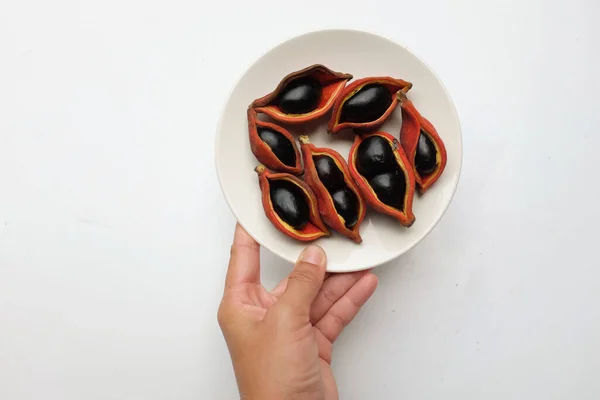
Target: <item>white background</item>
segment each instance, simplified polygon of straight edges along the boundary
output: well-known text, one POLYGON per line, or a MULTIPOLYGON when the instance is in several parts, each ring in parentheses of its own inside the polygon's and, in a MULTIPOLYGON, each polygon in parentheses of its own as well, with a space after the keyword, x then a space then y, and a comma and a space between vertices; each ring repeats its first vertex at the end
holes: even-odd
MULTIPOLYGON (((250 63, 282 40, 317 28, 365 28, 403 42, 436 70, 454 98, 465 136, 463 172, 455 199, 440 224, 418 247, 397 261, 377 269, 381 287, 334 347, 334 367, 342 399, 598 399, 600 393, 600 264, 598 260, 600 209, 600 27, 600 6, 596 0, 418 1, 264 1, 232 2, 110 0, 99 2, 20 0, 0 4, 0 397, 4 400, 45 399, 235 399, 237 394, 229 358, 215 318, 235 221, 225 203, 215 177, 213 153, 216 123, 229 91, 250 63)), ((289 271, 290 266, 264 252, 263 279, 271 287, 289 271)))

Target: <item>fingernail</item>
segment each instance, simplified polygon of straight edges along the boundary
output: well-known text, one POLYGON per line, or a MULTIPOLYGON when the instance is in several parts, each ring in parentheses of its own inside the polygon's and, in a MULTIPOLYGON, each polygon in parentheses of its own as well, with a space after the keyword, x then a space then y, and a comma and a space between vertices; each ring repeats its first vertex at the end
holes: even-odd
POLYGON ((317 265, 321 265, 323 263, 325 256, 324 251, 319 246, 311 245, 306 248, 302 253, 300 257, 301 261, 317 265))

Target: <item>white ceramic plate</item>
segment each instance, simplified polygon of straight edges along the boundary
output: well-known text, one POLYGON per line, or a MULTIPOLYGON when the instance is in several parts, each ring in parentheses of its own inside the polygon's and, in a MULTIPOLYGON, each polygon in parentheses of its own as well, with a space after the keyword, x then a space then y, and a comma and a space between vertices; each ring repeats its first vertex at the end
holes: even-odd
MULTIPOLYGON (((415 194, 413 209, 416 219, 411 228, 405 228, 392 218, 369 210, 360 230, 364 242, 357 244, 334 232, 333 236, 312 242, 324 247, 328 257, 328 270, 332 272, 345 272, 371 268, 391 260, 408 251, 425 237, 441 218, 452 199, 459 179, 462 160, 462 141, 459 121, 451 98, 436 74, 422 61, 404 46, 368 32, 349 30, 326 30, 305 34, 282 43, 264 55, 249 68, 237 83, 224 107, 218 127, 216 141, 216 165, 219 181, 225 198, 238 221, 261 245, 289 262, 294 262, 307 244, 293 240, 277 230, 266 217, 263 210, 257 176, 254 169, 258 162, 250 150, 246 110, 251 101, 272 91, 283 77, 289 73, 313 64, 323 64, 333 70, 352 74, 355 78, 385 75, 403 79, 413 83, 409 96, 421 113, 433 123, 446 146, 448 157, 446 168, 439 180, 422 196, 415 194)), ((347 158, 352 141, 348 134, 341 138, 327 135, 324 123, 310 133, 311 142, 318 146, 332 147, 347 158)), ((398 137, 401 123, 401 107, 397 107, 392 116, 380 129, 398 137)))

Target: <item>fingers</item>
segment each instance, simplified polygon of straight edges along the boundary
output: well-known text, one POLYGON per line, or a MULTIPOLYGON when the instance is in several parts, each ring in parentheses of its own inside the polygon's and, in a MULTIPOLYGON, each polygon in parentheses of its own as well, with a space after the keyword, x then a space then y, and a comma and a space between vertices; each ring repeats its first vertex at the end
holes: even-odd
MULTIPOLYGON (((283 279, 271 290, 271 294, 277 298, 279 298, 285 291, 287 287, 288 277, 287 277, 283 279)), ((328 272, 325 275, 325 282, 327 281, 332 274, 328 272)))
POLYGON ((331 307, 334 304, 364 275, 369 271, 360 271, 357 272, 333 275, 326 279, 317 296, 312 305, 310 316, 311 322, 313 324, 320 320, 331 307))
POLYGON ((239 283, 260 283, 260 248, 257 242, 253 240, 240 225, 236 224, 233 243, 231 247, 231 251, 230 260, 226 277, 226 288, 239 283))
POLYGON ((318 293, 324 281, 326 266, 326 256, 324 251, 318 246, 309 246, 304 250, 294 268, 288 278, 285 290, 278 301, 278 305, 285 306, 296 314, 309 316, 311 305, 318 293))
POLYGON ((374 292, 377 286, 377 277, 371 273, 367 273, 361 277, 359 281, 346 292, 327 312, 315 325, 332 344, 335 341, 344 328, 352 321, 362 307, 374 292))

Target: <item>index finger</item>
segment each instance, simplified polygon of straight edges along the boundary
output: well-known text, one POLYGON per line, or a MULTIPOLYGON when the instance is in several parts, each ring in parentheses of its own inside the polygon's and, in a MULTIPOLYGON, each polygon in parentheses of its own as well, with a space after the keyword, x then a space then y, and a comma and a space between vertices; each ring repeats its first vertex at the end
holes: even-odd
POLYGON ((245 283, 260 283, 260 245, 237 223, 235 229, 233 243, 231 247, 230 258, 225 284, 226 288, 236 284, 245 283))

